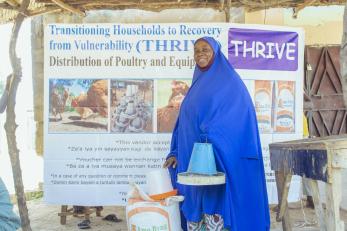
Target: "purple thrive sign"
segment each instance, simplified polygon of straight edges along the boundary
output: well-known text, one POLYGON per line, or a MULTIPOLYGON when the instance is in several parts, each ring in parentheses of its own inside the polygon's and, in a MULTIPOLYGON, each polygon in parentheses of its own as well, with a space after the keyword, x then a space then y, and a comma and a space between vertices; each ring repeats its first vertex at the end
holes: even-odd
POLYGON ((228 58, 230 63, 234 68, 239 69, 267 70, 296 71, 298 67, 298 34, 295 32, 281 31, 259 30, 252 29, 230 28, 228 35, 228 58))

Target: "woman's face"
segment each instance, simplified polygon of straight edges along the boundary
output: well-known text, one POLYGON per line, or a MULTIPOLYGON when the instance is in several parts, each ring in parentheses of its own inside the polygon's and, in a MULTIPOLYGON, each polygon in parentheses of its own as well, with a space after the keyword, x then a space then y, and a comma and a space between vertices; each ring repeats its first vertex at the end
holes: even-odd
POLYGON ((208 65, 211 60, 213 56, 213 50, 211 46, 205 41, 204 40, 200 40, 195 44, 194 49, 194 59, 198 66, 202 68, 204 68, 208 65))

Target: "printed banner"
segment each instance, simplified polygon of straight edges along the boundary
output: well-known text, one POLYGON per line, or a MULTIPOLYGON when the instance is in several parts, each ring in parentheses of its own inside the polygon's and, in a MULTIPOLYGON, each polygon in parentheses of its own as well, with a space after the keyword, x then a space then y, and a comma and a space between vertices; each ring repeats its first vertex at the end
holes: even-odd
MULTIPOLYGON (((178 115, 180 106, 190 87, 195 65, 193 55, 194 43, 199 37, 212 36, 220 42, 224 53, 244 81, 255 105, 263 149, 264 160, 270 204, 277 201, 276 187, 270 165, 268 144, 276 140, 302 138, 303 38, 303 32, 298 29, 280 27, 227 24, 215 24, 48 24, 45 29, 45 132, 45 176, 44 189, 46 202, 56 204, 91 205, 125 205, 129 182, 134 182, 146 190, 146 173, 152 170, 161 168, 169 151, 172 131, 178 115)), ((298 198, 299 182, 297 180, 290 198, 298 198)))
POLYGON ((229 51, 229 62, 237 69, 268 70, 296 71, 298 67, 298 32, 266 30, 250 29, 236 28, 230 28, 229 31, 228 45, 229 51))

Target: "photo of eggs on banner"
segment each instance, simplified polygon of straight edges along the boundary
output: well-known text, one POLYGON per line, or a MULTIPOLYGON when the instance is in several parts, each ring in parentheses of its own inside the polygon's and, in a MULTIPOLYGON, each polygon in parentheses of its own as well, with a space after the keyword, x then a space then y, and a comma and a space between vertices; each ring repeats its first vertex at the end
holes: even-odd
POLYGON ((153 80, 118 80, 113 79, 111 82, 111 133, 149 133, 153 132, 153 80))

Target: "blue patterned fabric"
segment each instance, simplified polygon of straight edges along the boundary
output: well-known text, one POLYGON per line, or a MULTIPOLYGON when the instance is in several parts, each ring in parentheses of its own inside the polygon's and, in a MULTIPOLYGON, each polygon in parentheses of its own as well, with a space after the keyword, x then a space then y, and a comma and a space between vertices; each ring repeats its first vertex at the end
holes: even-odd
POLYGON ((9 193, 8 192, 3 182, 0 177, 0 231, 12 231, 17 230, 20 226, 20 220, 18 216, 13 212, 13 207, 10 201, 9 193))
MULTIPOLYGON (((270 220, 262 154, 256 117, 254 107, 248 92, 243 82, 222 53, 219 43, 210 37, 202 38, 210 44, 214 52, 214 59, 212 65, 206 70, 202 70, 198 67, 195 68, 192 85, 181 106, 179 116, 172 137, 170 153, 167 157, 176 156, 178 163, 176 169, 170 168, 173 183, 181 194, 185 196, 185 200, 181 203, 181 211, 188 222, 199 222, 205 214, 221 214, 224 220, 224 227, 233 231, 268 231, 270 227, 270 220), (178 173, 187 171, 194 142, 204 141, 207 139, 214 147, 217 170, 226 174, 226 184, 217 186, 188 186, 175 183, 178 173)), ((182 228, 187 227, 183 223, 182 228)))

